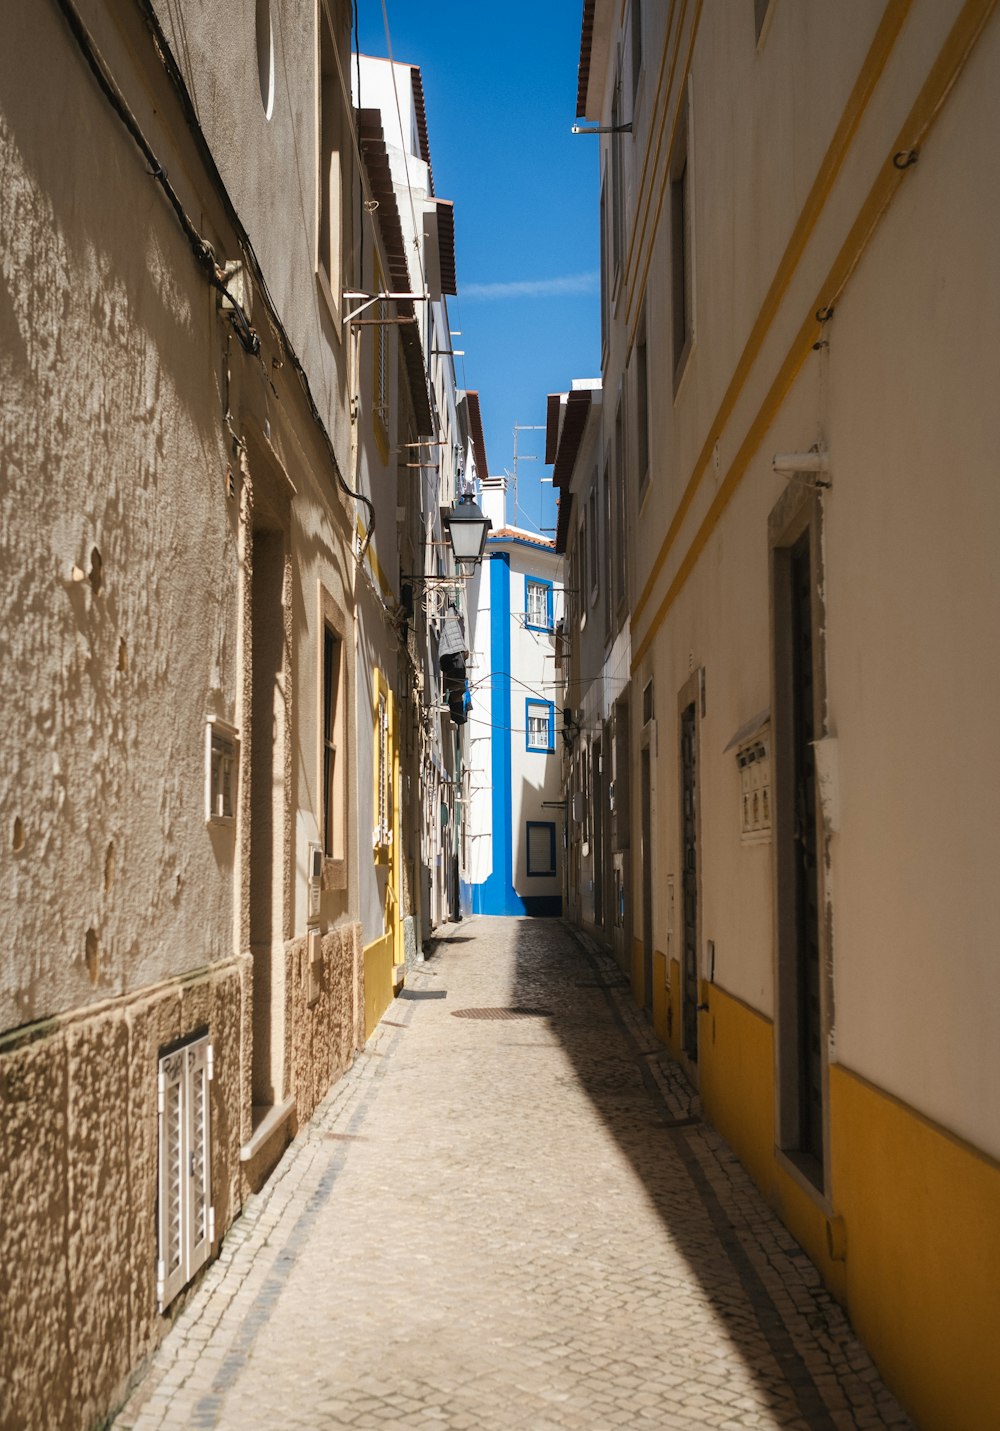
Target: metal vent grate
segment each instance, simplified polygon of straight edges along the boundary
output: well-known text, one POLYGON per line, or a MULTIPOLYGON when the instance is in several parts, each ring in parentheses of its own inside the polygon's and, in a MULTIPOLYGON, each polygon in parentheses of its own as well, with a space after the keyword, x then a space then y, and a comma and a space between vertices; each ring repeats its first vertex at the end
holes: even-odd
POLYGON ((454 1017, 476 1020, 509 1020, 529 1018, 543 1018, 551 1016, 552 1011, 547 1009, 514 1006, 510 1007, 497 1006, 493 1007, 459 1009, 451 1011, 454 1017))

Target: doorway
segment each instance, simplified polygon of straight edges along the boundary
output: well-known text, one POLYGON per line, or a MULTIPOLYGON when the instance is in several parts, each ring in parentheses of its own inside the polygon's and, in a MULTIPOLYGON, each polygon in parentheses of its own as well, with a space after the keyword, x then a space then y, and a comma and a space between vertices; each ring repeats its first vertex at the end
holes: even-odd
POLYGON ((682 995, 682 1050, 693 1062, 698 1060, 698 1002, 699 894, 699 874, 700 870, 697 711, 696 701, 692 700, 682 707, 680 718, 682 911, 681 987, 682 995))
POLYGON ((605 826, 607 806, 602 741, 594 741, 591 747, 593 816, 593 879, 594 923, 598 929, 605 930, 605 867, 606 831, 605 826))
POLYGON ((642 865, 643 979, 643 1003, 645 1008, 651 1012, 653 1007, 653 890, 652 835, 651 762, 650 746, 647 740, 642 746, 640 760, 642 865))
POLYGON ((787 493, 771 517, 773 620, 774 843, 777 899, 777 961, 776 976, 779 1146, 819 1189, 825 1182, 827 980, 831 977, 823 918, 823 841, 814 744, 823 737, 824 681, 823 672, 819 508, 816 493, 787 493))
POLYGON ((283 531, 255 528, 252 541, 250 640, 251 653, 249 889, 249 938, 253 963, 252 1101, 256 1108, 269 1107, 282 1100, 284 1053, 284 946, 285 744, 287 736, 284 599, 286 557, 283 531))

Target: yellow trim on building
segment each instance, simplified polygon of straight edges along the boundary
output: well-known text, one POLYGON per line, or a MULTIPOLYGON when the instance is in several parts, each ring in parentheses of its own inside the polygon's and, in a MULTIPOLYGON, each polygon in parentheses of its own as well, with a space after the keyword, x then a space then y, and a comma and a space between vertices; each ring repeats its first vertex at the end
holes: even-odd
POLYGON ((665 1044, 669 1043, 671 1024, 670 1014, 671 1004, 668 982, 667 962, 666 955, 655 949, 653 957, 653 998, 652 1019, 654 1028, 658 1036, 665 1044))
MULTIPOLYGON (((391 584, 380 564, 375 549, 375 543, 374 538, 365 555, 365 561, 370 567, 372 578, 378 585, 381 596, 387 601, 395 602, 396 598, 391 584)), ((363 544, 368 533, 368 529, 359 517, 356 521, 356 528, 359 544, 363 544)))
POLYGON ((714 452, 772 324, 841 169, 869 101, 891 55, 892 50, 913 0, 889 0, 862 67, 753 325, 717 413, 694 466, 671 524, 632 612, 633 625, 638 622, 714 452))
POLYGON ((924 1431, 981 1431, 1000 1422, 1000 1165, 843 1067, 830 1068, 832 1171, 837 1207, 845 1221, 847 1299, 852 1320, 890 1385, 907 1390, 908 1408, 924 1431))
POLYGON ((371 1035, 394 997, 393 980, 393 938, 391 932, 364 948, 364 979, 365 1033, 366 1041, 371 1035))
POLYGON ((774 1080, 773 1027, 770 1020, 715 984, 709 986, 707 1015, 701 1020, 699 1031, 700 1092, 707 1115, 764 1191, 774 1191, 774 1080))
POLYGON ((979 1431, 996 1423, 1000 1406, 1000 1360, 996 1353, 1000 1308, 1000 1164, 839 1064, 830 1066, 829 1109, 832 1208, 802 1186, 783 1166, 774 1146, 774 1040, 771 1020, 713 984, 699 1048, 700 1091, 707 1118, 732 1147, 776 1211, 815 1263, 832 1293, 846 1305, 853 1323, 889 1384, 907 1395, 908 1409, 926 1431, 979 1431))
MULTIPOLYGON (((728 505, 820 333, 822 326, 815 313, 836 304, 910 168, 896 168, 892 155, 918 148, 933 126, 998 0, 967 0, 883 164, 754 419, 674 577, 633 654, 631 670, 634 674, 728 505)), ((688 510, 703 469, 696 466, 631 619, 635 632, 639 613, 663 567, 688 510)))

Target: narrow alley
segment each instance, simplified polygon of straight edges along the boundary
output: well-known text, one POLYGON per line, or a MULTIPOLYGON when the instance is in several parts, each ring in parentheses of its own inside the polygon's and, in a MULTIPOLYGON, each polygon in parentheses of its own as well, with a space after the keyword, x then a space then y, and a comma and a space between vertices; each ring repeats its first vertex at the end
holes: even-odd
POLYGON ((412 975, 350 1071, 332 1090, 261 1193, 252 1199, 114 1425, 123 1428, 411 1426, 452 1428, 717 1427, 877 1428, 909 1425, 809 1263, 722 1141, 701 1119, 697 1101, 631 999, 616 964, 557 921, 475 918, 456 925, 412 975))

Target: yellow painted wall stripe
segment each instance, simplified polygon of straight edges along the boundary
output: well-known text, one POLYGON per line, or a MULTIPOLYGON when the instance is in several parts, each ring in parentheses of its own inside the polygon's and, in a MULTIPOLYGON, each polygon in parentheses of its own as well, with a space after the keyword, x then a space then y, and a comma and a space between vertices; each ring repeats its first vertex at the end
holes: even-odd
POLYGON ((882 74, 913 0, 889 0, 844 110, 794 228, 678 506, 632 615, 633 624, 638 622, 708 466, 716 444, 725 428, 825 205, 871 97, 882 74))
MULTIPOLYGON (((395 602, 395 595, 390 582, 381 566, 373 543, 369 545, 365 558, 365 562, 370 565, 372 578, 377 584, 384 599, 395 602)), ((367 529, 359 517, 356 522, 356 528, 359 539, 362 545, 367 535, 367 529)))
POLYGON ((996 1425, 1000 1398, 1000 1358, 996 1357, 1000 1307, 1000 1164, 845 1067, 830 1066, 830 1100, 832 1171, 836 1206, 846 1223, 846 1296, 851 1319, 890 1386, 903 1396, 916 1421, 930 1431, 978 1431, 996 1425))
POLYGON ((364 970, 365 1034, 366 1039, 370 1037, 393 998, 392 966, 393 962, 392 935, 389 933, 364 948, 364 970))
MULTIPOLYGON (((746 471, 749 464, 811 350, 821 328, 814 311, 836 304, 909 170, 896 169, 892 157, 896 152, 917 149, 930 131, 996 6, 997 0, 967 0, 964 5, 845 240, 775 378, 681 564, 633 656, 631 671, 636 671, 666 615, 686 581, 746 471)), ((662 550, 664 557, 677 523, 675 517, 662 550)))

